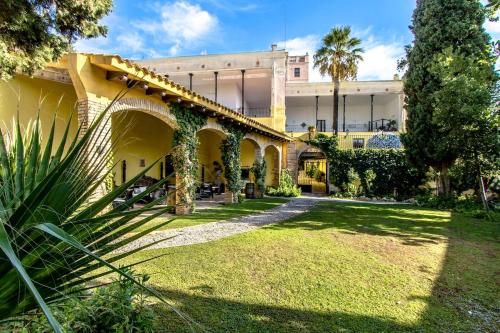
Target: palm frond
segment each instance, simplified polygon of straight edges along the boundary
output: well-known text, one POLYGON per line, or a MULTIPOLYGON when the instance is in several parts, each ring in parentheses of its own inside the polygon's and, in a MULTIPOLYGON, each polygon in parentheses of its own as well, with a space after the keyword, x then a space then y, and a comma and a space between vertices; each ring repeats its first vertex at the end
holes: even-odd
MULTIPOLYGON (((151 165, 129 181, 96 200, 92 200, 96 190, 110 174, 108 168, 114 143, 110 139, 109 105, 85 131, 80 127, 75 135, 70 132, 70 118, 59 141, 55 142, 56 122, 53 118, 46 144, 42 147, 40 119, 36 119, 23 133, 19 120, 15 122, 13 133, 0 133, 0 318, 13 318, 41 309, 55 331, 60 332, 60 324, 54 319, 46 300, 56 301, 72 290, 88 288, 87 283, 92 279, 116 272, 138 284, 127 272, 112 264, 138 250, 111 253, 163 225, 158 225, 128 237, 132 232, 152 219, 165 213, 171 207, 154 208, 163 198, 156 200, 140 209, 127 210, 129 206, 163 185, 165 181, 158 182, 141 195, 128 200, 124 204, 109 210, 114 199, 150 170, 151 165), (141 213, 155 211, 150 217, 140 218, 141 213), (104 273, 100 271, 103 267, 107 268, 104 273)), ((144 287, 152 294, 165 301, 156 291, 144 287)))

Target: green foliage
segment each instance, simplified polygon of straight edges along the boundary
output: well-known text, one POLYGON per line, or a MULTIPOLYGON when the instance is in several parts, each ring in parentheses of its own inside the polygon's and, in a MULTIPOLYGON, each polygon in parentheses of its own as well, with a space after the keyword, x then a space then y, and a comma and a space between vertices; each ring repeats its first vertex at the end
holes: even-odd
POLYGON ((267 194, 271 196, 284 197, 298 197, 301 193, 301 189, 296 186, 290 173, 288 169, 282 169, 280 176, 280 180, 278 188, 270 187, 267 188, 267 194))
POLYGON ((464 196, 451 193, 436 195, 432 194, 420 195, 415 198, 418 205, 427 208, 443 210, 451 210, 455 212, 462 213, 470 217, 494 220, 500 220, 500 216, 499 212, 492 211, 490 212, 485 212, 481 202, 476 198, 469 196, 464 196))
POLYGON ((338 118, 339 98, 340 80, 357 79, 358 63, 363 60, 361 54, 365 51, 360 47, 361 40, 351 36, 351 28, 348 26, 341 27, 334 27, 328 34, 323 37, 322 44, 314 56, 314 67, 319 68, 321 75, 329 75, 334 83, 334 122, 333 127, 336 132, 338 129, 338 118))
POLYGON ((220 149, 221 153, 221 157, 224 167, 224 173, 227 183, 229 191, 236 194, 241 192, 243 185, 241 179, 240 145, 246 133, 244 130, 229 122, 224 122, 221 124, 227 133, 227 138, 222 141, 220 149))
POLYGON ((332 79, 336 81, 352 79, 356 79, 358 70, 357 66, 359 62, 363 60, 361 54, 365 51, 360 47, 361 39, 351 36, 351 29, 349 26, 333 27, 330 32, 323 37, 322 44, 314 56, 314 67, 318 67, 322 75, 329 75, 332 79))
POLYGON ((43 68, 47 62, 55 61, 66 52, 70 51, 72 43, 81 38, 92 38, 106 35, 107 28, 98 24, 99 20, 111 12, 112 6, 112 0, 75 1, 71 0, 40 0, 36 1, 18 0, 5 0, 0 2, 0 79, 6 80, 10 78, 17 72, 32 74, 35 70, 43 68))
POLYGON ((478 0, 423 0, 418 2, 413 17, 412 31, 415 37, 413 45, 407 48, 405 83, 406 107, 408 112, 407 133, 401 137, 409 159, 418 167, 433 167, 439 174, 439 190, 444 193, 449 191, 448 170, 458 158, 479 160, 496 149, 494 145, 494 129, 498 124, 493 122, 491 105, 495 84, 498 78, 494 70, 495 59, 489 35, 484 32, 483 25, 487 12, 478 0))
POLYGON ((385 196, 393 196, 395 191, 398 198, 402 199, 415 195, 418 191, 418 187, 425 182, 425 173, 409 164, 406 159, 404 151, 392 149, 366 149, 344 150, 338 149, 338 140, 336 136, 330 137, 323 135, 318 135, 317 139, 307 141, 308 144, 318 147, 323 151, 329 163, 330 169, 330 182, 334 185, 339 188, 341 193, 346 195, 385 196), (355 185, 356 181, 361 184, 361 189, 357 189, 355 185))
MULTIPOLYGON (((63 331, 68 332, 79 332, 83 333, 104 332, 117 333, 126 332, 145 333, 154 332, 155 315, 152 308, 146 302, 146 295, 143 289, 126 279, 120 278, 108 285, 99 288, 92 292, 85 291, 69 297, 69 299, 51 307, 56 318, 63 323, 63 331)), ((44 333, 52 331, 50 326, 45 318, 33 315, 27 325, 22 325, 24 329, 34 333, 44 333)), ((147 283, 149 276, 136 276, 131 274, 138 281, 143 284, 147 283)))
MULTIPOLYGON (((19 120, 13 133, 9 135, 0 132, 0 318, 12 318, 40 309, 45 314, 51 327, 57 332, 61 331, 60 325, 47 304, 61 301, 69 291, 74 292, 88 287, 87 283, 92 281, 99 286, 97 279, 115 271, 142 288, 146 288, 128 273, 114 266, 114 262, 137 251, 114 252, 124 246, 161 226, 156 226, 127 238, 122 237, 164 213, 166 209, 153 209, 155 205, 166 198, 160 198, 138 210, 128 211, 129 207, 140 200, 163 184, 159 182, 140 195, 128 200, 118 207, 110 208, 111 202, 150 170, 151 166, 124 184, 107 194, 96 198, 94 193, 101 187, 109 172, 106 167, 111 156, 111 143, 105 134, 109 107, 94 121, 86 132, 69 137, 69 121, 59 142, 54 139, 55 119, 52 125, 44 147, 41 143, 41 131, 38 119, 22 135, 19 120), (155 210, 148 218, 138 218, 141 214, 155 210)), ((162 299, 156 291, 147 289, 153 294, 162 299)))
POLYGON ((265 183, 266 167, 266 163, 264 159, 256 159, 251 170, 255 177, 256 186, 259 191, 265 191, 265 183))
POLYGON ((179 195, 179 201, 192 209, 194 208, 194 201, 197 182, 198 167, 197 150, 199 144, 196 133, 207 123, 207 116, 201 113, 195 112, 188 108, 176 103, 171 105, 171 109, 176 118, 179 128, 175 131, 173 139, 174 147, 172 151, 172 162, 175 170, 181 181, 179 195))

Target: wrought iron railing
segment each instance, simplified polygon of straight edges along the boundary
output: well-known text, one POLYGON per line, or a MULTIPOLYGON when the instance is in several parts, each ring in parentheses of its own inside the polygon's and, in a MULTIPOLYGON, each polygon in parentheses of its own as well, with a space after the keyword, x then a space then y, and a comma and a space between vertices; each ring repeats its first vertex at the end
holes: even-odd
POLYGON ((271 117, 271 114, 270 107, 256 107, 254 108, 245 108, 244 111, 244 115, 250 117, 259 117, 257 118, 266 117, 271 117))

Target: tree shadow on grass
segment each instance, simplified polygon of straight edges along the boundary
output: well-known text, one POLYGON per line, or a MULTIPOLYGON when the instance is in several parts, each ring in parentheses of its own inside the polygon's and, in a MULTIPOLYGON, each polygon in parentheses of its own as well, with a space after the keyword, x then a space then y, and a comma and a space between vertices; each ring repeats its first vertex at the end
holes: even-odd
MULTIPOLYGON (((388 318, 379 318, 335 312, 325 312, 307 311, 271 305, 251 304, 210 296, 209 293, 205 295, 197 295, 171 290, 160 289, 159 291, 169 299, 175 302, 179 310, 189 315, 200 327, 193 326, 195 332, 253 332, 257 333, 272 332, 415 332, 415 328, 410 325, 401 325, 388 318)), ((161 305, 156 305, 155 310, 160 318, 156 332, 192 332, 191 328, 183 320, 161 305)), ((202 289, 207 289, 204 285, 202 289)))
POLYGON ((392 205, 352 204, 324 202, 315 207, 312 211, 290 220, 266 228, 275 230, 292 229, 310 230, 309 231, 330 229, 348 233, 361 233, 380 236, 391 236, 403 239, 405 245, 422 245, 432 243, 437 243, 446 239, 449 219, 443 214, 439 214, 431 210, 425 210, 418 208, 418 213, 410 206, 392 205))

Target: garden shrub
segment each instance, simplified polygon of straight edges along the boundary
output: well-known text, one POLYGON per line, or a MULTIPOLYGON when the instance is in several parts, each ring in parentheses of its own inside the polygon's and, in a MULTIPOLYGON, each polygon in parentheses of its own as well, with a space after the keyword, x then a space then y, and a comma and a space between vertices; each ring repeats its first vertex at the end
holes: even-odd
POLYGON ((417 205, 428 208, 443 210, 450 210, 476 218, 484 218, 494 220, 500 220, 500 215, 497 209, 491 206, 491 210, 489 213, 485 211, 481 202, 475 196, 460 196, 454 193, 447 194, 439 194, 441 195, 430 194, 420 195, 416 197, 417 205))
POLYGON ((290 173, 288 169, 283 169, 281 172, 279 185, 277 188, 269 187, 267 189, 267 194, 271 196, 288 197, 296 197, 301 195, 301 189, 296 186, 290 173))
POLYGON ((320 134, 315 139, 306 142, 319 148, 326 154, 330 168, 330 182, 337 187, 342 195, 362 195, 372 197, 392 197, 396 195, 396 199, 406 199, 419 193, 419 187, 425 183, 426 175, 424 170, 420 170, 410 165, 406 158, 404 151, 399 149, 366 149, 344 150, 338 149, 338 137, 330 137, 320 134), (362 184, 358 190, 357 183, 362 184))
POLYGON ((339 160, 335 161, 330 164, 331 174, 331 182, 343 192, 352 193, 372 197, 391 197, 395 196, 398 199, 406 199, 415 195, 419 192, 419 186, 423 184, 426 178, 425 173, 411 166, 407 161, 403 151, 390 149, 377 150, 369 149, 362 150, 352 150, 338 151, 336 155, 339 160), (362 185, 358 190, 354 190, 354 182, 358 182, 362 185))
MULTIPOLYGON (((98 288, 93 292, 80 293, 59 304, 53 306, 54 315, 61 323, 65 332, 79 332, 83 333, 104 332, 114 332, 119 333, 124 332, 145 333, 154 332, 155 315, 153 310, 146 302, 146 296, 142 289, 129 280, 121 277, 111 284, 98 288)), ((25 324, 19 324, 25 332, 43 333, 52 331, 45 317, 33 316, 32 320, 25 324)), ((135 277, 143 283, 146 283, 150 277, 144 275, 135 277)), ((14 325, 10 329, 14 331, 21 328, 14 325)))

